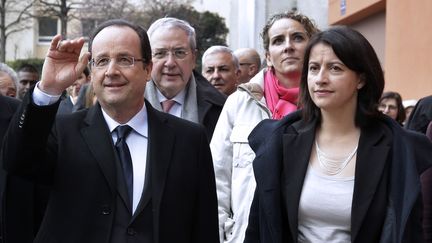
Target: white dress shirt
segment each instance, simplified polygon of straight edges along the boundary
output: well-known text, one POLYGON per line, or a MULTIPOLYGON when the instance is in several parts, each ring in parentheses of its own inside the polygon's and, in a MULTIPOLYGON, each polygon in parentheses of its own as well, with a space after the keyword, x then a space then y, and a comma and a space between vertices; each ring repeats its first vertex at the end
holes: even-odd
MULTIPOLYGON (((177 117, 181 118, 182 112, 182 106, 183 106, 186 94, 186 89, 183 89, 183 90, 176 95, 176 96, 171 99, 172 100, 176 101, 174 105, 171 108, 168 113, 177 117)), ((157 91, 157 100, 158 98, 160 105, 163 101, 168 100, 159 90, 160 89, 156 89, 157 91)))

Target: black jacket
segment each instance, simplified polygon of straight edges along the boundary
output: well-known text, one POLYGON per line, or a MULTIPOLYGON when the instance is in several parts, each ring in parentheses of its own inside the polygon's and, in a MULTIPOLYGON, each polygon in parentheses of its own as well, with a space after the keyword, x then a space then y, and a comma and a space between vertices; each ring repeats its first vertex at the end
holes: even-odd
POLYGON ((211 140, 213 133, 215 127, 222 109, 227 97, 211 85, 202 75, 195 71, 192 73, 194 74, 197 87, 197 93, 198 113, 199 123, 205 126, 207 134, 209 141, 211 140))
POLYGON ((28 94, 16 116, 12 119, 10 128, 5 138, 6 142, 3 147, 6 171, 31 179, 44 182, 53 185, 45 216, 35 240, 38 243, 78 242, 89 243, 130 242, 147 242, 143 239, 154 238, 149 242, 164 243, 178 242, 183 243, 219 242, 218 227, 217 203, 214 174, 210 151, 202 125, 195 124, 155 110, 146 102, 148 125, 148 144, 147 153, 147 173, 149 181, 143 192, 140 203, 133 215, 124 202, 124 195, 127 195, 123 182, 119 177, 119 162, 115 155, 112 138, 99 104, 87 109, 67 115, 56 116, 58 103, 47 106, 35 106, 28 94))
MULTIPOLYGON (((421 198, 419 174, 432 164, 432 145, 425 136, 407 131, 389 118, 384 118, 371 126, 362 128, 358 147, 351 221, 351 232, 352 242, 386 242, 390 243, 409 242, 422 242, 421 215, 421 198)), ((253 130, 249 138, 250 145, 257 155, 253 163, 257 187, 251 209, 245 243, 260 242, 265 243, 269 242, 276 243, 297 242, 298 222, 297 216, 300 197, 303 184, 315 135, 316 122, 303 125, 299 111, 287 116, 280 121, 270 120, 264 120, 253 130)))

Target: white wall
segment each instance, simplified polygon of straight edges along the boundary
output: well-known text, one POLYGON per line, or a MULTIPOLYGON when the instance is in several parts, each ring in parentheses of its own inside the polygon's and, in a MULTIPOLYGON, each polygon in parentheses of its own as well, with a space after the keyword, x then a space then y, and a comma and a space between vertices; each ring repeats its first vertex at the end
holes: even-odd
MULTIPOLYGON (((11 61, 16 59, 25 58, 30 58, 34 56, 34 52, 35 36, 33 31, 34 25, 34 20, 30 19, 20 26, 20 28, 25 26, 30 27, 21 31, 10 34, 7 38, 6 43, 6 61, 11 61)), ((8 24, 11 22, 16 20, 17 15, 11 11, 13 9, 9 9, 6 14, 6 23, 8 24)), ((22 6, 17 5, 12 7, 20 10, 22 6)), ((20 1, 19 4, 24 5, 27 3, 24 1, 20 1)), ((11 7, 13 6, 9 6, 7 7, 11 7)))
POLYGON ((321 30, 328 28, 328 0, 298 0, 297 3, 297 7, 298 11, 313 19, 317 25, 321 30))
POLYGON ((196 0, 193 6, 199 11, 209 11, 217 13, 224 18, 227 26, 230 32, 227 38, 227 43, 232 50, 244 47, 251 47, 257 49, 261 56, 263 57, 264 52, 261 39, 260 34, 268 18, 274 14, 296 8, 301 12, 310 17, 316 22, 319 27, 323 29, 327 27, 328 0, 252 0, 196 0))

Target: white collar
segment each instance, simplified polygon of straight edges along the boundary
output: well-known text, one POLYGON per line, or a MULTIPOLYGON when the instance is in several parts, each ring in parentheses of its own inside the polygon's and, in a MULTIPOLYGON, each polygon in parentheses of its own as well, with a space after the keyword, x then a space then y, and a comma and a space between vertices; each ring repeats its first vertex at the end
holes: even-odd
MULTIPOLYGON (((186 94, 186 89, 182 89, 177 95, 170 100, 172 100, 176 101, 178 104, 183 105, 184 103, 185 98, 186 94)), ((168 100, 160 91, 157 87, 156 89, 157 93, 156 93, 158 101, 161 103, 166 100, 168 100)))
POLYGON ((144 104, 139 112, 132 117, 126 124, 122 124, 119 123, 113 119, 105 112, 103 108, 101 108, 104 118, 106 122, 111 133, 112 133, 115 128, 120 125, 128 125, 133 128, 134 131, 143 136, 147 138, 148 138, 148 123, 147 112, 146 108, 144 104))

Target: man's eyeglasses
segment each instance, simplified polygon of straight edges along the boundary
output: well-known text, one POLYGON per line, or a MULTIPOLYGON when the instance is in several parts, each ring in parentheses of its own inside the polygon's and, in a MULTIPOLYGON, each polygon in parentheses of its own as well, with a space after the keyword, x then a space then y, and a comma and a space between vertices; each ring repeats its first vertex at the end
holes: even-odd
POLYGON ((189 53, 187 50, 183 49, 170 49, 172 50, 164 49, 157 49, 153 51, 153 57, 157 59, 165 59, 169 54, 170 52, 173 56, 173 57, 180 60, 185 58, 189 53))
POLYGON ((91 65, 96 68, 105 68, 108 66, 112 59, 115 59, 115 64, 119 66, 119 67, 126 68, 133 67, 136 61, 145 61, 145 59, 136 59, 135 57, 129 56, 120 56, 118 57, 113 58, 107 57, 101 57, 93 58, 91 61, 91 65))

